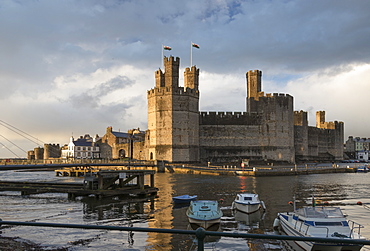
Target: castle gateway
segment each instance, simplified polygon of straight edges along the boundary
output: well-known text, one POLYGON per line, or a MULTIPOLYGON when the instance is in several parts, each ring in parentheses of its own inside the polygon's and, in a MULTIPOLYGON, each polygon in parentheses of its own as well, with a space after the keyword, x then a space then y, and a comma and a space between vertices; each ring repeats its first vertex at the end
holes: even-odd
POLYGON ((265 94, 261 90, 262 72, 258 70, 250 71, 246 73, 247 83, 246 112, 199 112, 199 70, 194 66, 185 69, 184 76, 184 87, 179 87, 179 73, 180 59, 172 57, 164 57, 164 72, 160 69, 155 72, 155 87, 147 92, 148 106, 148 129, 140 140, 133 140, 131 157, 148 160, 166 160, 172 162, 239 162, 244 159, 254 161, 295 163, 297 161, 334 161, 343 159, 344 122, 325 122, 325 111, 318 111, 316 115, 316 127, 308 126, 307 112, 293 110, 293 97, 287 94, 265 94))

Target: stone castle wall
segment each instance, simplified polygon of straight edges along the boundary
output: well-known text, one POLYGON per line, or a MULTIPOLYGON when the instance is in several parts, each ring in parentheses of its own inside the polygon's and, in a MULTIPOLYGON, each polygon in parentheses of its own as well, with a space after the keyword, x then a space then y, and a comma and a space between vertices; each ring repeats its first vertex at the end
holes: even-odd
POLYGON ((180 59, 171 57, 164 59, 165 73, 160 70, 155 72, 156 86, 147 92, 148 102, 148 129, 144 143, 140 145, 141 152, 145 152, 145 159, 162 160, 186 162, 197 161, 239 161, 243 159, 290 162, 295 163, 296 157, 300 160, 313 160, 318 157, 341 159, 343 155, 343 146, 344 134, 342 122, 325 122, 325 112, 321 111, 317 113, 317 127, 308 126, 307 112, 293 112, 293 97, 287 94, 263 94, 261 86, 262 72, 258 70, 250 71, 246 74, 248 94, 246 112, 199 112, 199 70, 195 66, 185 69, 184 76, 184 87, 179 87, 178 74, 180 59))
POLYGON ((254 106, 260 111, 264 111, 263 113, 219 112, 204 112, 200 113, 200 139, 201 159, 205 161, 219 161, 247 159, 256 160, 276 160, 281 161, 294 162, 293 117, 293 98, 289 95, 275 94, 263 97, 259 97, 259 101, 255 102, 254 106))
POLYGON ((299 111, 294 112, 295 134, 295 148, 297 160, 304 161, 329 160, 334 161, 343 159, 344 122, 325 122, 325 111, 318 111, 316 114, 316 127, 308 126, 307 116, 307 112, 299 111))

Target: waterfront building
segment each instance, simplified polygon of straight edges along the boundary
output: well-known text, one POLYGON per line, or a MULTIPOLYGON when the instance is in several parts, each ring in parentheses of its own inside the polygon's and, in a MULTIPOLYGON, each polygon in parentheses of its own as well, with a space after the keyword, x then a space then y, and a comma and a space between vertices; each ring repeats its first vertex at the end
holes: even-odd
POLYGON ((99 145, 101 154, 101 158, 111 159, 126 158, 144 159, 144 155, 142 155, 140 151, 143 147, 143 143, 145 142, 145 132, 139 130, 139 128, 130 130, 127 132, 113 131, 113 129, 110 125, 106 130, 106 134, 102 138, 98 140, 97 144, 99 145), (137 147, 139 150, 135 151, 137 147))
POLYGON ((355 159, 361 161, 369 161, 370 151, 370 139, 368 138, 364 138, 349 136, 345 144, 345 153, 349 159, 355 159))
POLYGON ((100 158, 100 150, 99 146, 96 142, 99 138, 98 134, 94 137, 89 136, 91 135, 86 134, 85 136, 81 136, 81 137, 75 140, 72 136, 69 143, 66 147, 62 147, 61 153, 62 151, 61 157, 64 159, 95 159, 100 158))

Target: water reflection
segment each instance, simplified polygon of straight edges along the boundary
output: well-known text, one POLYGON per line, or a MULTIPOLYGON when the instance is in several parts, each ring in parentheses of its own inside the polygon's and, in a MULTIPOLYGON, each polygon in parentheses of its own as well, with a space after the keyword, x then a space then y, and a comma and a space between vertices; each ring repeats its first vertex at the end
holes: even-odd
POLYGON ((98 221, 110 219, 135 219, 142 218, 145 220, 149 219, 149 216, 152 210, 154 210, 154 196, 149 197, 133 199, 129 199, 125 197, 122 198, 118 197, 99 199, 99 200, 94 197, 87 197, 80 199, 83 204, 83 218, 87 220, 94 220, 98 221))
MULTIPOLYGON (((13 192, 5 192, 0 194, 0 203, 1 219, 6 220, 52 222, 61 223, 92 224, 177 229, 189 230, 189 223, 186 214, 187 204, 181 207, 175 206, 172 202, 172 197, 183 194, 197 194, 199 200, 223 200, 222 209, 224 215, 221 219, 220 228, 216 231, 229 232, 240 232, 273 234, 273 222, 278 212, 292 211, 293 207, 287 203, 296 195, 298 207, 310 204, 312 194, 318 199, 341 207, 350 219, 365 225, 362 233, 365 237, 370 238, 370 227, 369 210, 362 206, 357 205, 358 200, 370 206, 369 180, 370 173, 361 173, 266 177, 224 176, 192 175, 183 174, 157 173, 155 177, 155 186, 159 188, 158 197, 141 200, 130 200, 119 198, 104 199, 100 200, 88 197, 70 201, 65 194, 37 195, 22 196, 13 192), (267 209, 265 213, 246 215, 238 211, 233 213, 231 206, 236 194, 244 192, 256 193, 265 203, 267 209)), ((123 250, 131 248, 137 250, 196 250, 196 243, 193 236, 158 233, 132 233, 113 231, 93 231, 35 228, 31 229, 27 227, 11 227, 3 230, 3 236, 17 236, 49 246, 64 247, 78 251, 90 249, 123 250), (43 238, 47 234, 50 238, 43 238)), ((288 250, 279 241, 262 240, 252 240, 232 238, 218 237, 206 243, 206 247, 221 250, 288 250)), ((13 179, 24 180, 56 180, 54 172, 26 173, 0 172, 0 179, 9 180, 13 179)), ((82 182, 77 177, 75 182, 82 182)))
POLYGON ((241 230, 246 230, 255 228, 259 228, 260 222, 261 220, 262 222, 264 213, 260 210, 250 214, 245 213, 238 210, 234 210, 234 215, 235 219, 238 223, 238 229, 241 230))

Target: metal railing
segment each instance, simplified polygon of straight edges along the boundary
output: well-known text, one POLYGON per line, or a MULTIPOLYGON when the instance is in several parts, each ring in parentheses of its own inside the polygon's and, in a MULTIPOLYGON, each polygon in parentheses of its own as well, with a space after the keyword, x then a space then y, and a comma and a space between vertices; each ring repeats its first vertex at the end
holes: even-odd
POLYGON ((59 223, 28 222, 3 221, 0 218, 0 227, 3 225, 15 225, 28 226, 43 227, 66 228, 92 229, 99 230, 113 230, 133 232, 153 232, 157 233, 180 234, 194 235, 197 239, 198 243, 198 251, 204 251, 204 240, 206 236, 211 236, 230 237, 235 238, 258 239, 282 240, 303 241, 316 242, 329 243, 340 243, 344 244, 365 245, 370 245, 370 240, 341 238, 329 238, 307 237, 301 237, 281 235, 247 234, 249 233, 232 233, 211 231, 207 231, 202 228, 198 228, 197 230, 190 230, 168 229, 151 228, 131 227, 108 226, 96 225, 67 224, 59 223))

